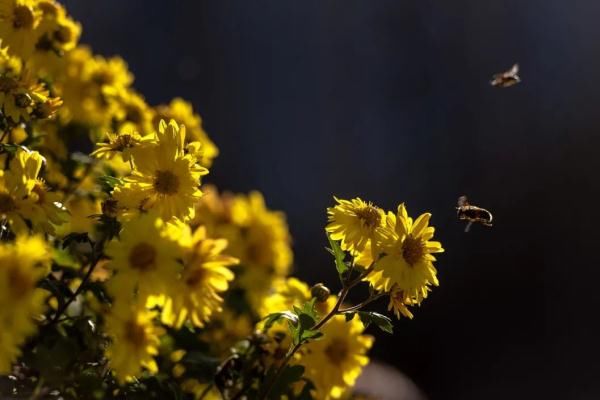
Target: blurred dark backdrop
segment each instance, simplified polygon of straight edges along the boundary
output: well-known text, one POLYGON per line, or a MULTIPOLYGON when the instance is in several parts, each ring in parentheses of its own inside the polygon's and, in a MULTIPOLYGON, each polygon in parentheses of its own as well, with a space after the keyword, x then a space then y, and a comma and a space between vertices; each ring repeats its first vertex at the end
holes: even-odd
POLYGON ((323 250, 325 214, 334 194, 344 197, 361 196, 389 209, 405 200, 412 214, 430 210, 446 253, 438 258, 441 285, 416 313, 414 321, 398 321, 394 336, 379 335, 373 356, 391 362, 413 379, 431 399, 596 399, 600 397, 598 331, 594 329, 600 303, 596 286, 600 274, 594 251, 599 248, 598 173, 600 165, 600 44, 600 2, 593 0, 456 0, 452 1, 412 0, 312 0, 164 1, 130 0, 78 1, 66 1, 69 11, 85 25, 83 39, 100 54, 124 56, 136 76, 136 86, 153 105, 179 95, 191 101, 205 120, 205 127, 222 151, 207 179, 234 191, 262 190, 272 208, 286 210, 295 240, 296 273, 304 279, 336 282, 329 255, 323 250), (467 235, 456 221, 453 206, 461 193, 493 211, 497 222, 491 230, 477 226, 467 235), (521 64, 523 84, 502 91, 487 84, 491 74, 508 68, 517 61, 521 64))

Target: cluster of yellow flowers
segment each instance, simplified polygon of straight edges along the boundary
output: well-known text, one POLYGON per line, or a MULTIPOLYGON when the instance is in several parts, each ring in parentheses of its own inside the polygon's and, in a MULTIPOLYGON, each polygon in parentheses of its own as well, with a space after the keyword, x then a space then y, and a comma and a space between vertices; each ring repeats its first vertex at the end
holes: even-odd
POLYGON ((365 364, 374 339, 363 332, 370 323, 391 331, 389 317, 362 309, 368 304, 387 295, 390 311, 413 318, 409 307, 420 304, 437 281, 433 254, 443 251, 425 213, 413 221, 402 204, 395 215, 359 199, 338 201, 328 212, 329 221, 326 229, 343 289, 335 296, 322 284, 311 286, 291 276, 293 260, 290 235, 284 213, 268 209, 261 193, 233 194, 202 183, 219 151, 203 129, 201 118, 185 100, 176 98, 166 104, 151 107, 133 87, 133 75, 122 58, 95 56, 89 48, 78 44, 81 28, 55 0, 0 0, 0 164, 0 323, 0 374, 12 374, 16 383, 11 394, 27 395, 27 387, 40 391, 40 386, 77 398, 113 398, 146 390, 163 399, 177 391, 177 398, 300 398, 329 399, 350 398, 351 389, 365 364), (358 284, 370 285, 370 298, 356 305, 346 304, 347 293, 358 284), (82 154, 79 149, 91 149, 90 155, 82 154))

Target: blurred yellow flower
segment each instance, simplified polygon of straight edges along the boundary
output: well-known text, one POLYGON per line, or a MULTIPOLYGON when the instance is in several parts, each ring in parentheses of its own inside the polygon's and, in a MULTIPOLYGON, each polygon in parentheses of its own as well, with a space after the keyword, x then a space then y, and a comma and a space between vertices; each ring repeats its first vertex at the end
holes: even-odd
POLYGON ((221 304, 223 300, 220 294, 228 289, 229 283, 235 277, 228 267, 239 263, 235 258, 222 253, 228 245, 226 239, 215 239, 207 238, 205 227, 199 227, 193 234, 188 226, 182 224, 179 228, 179 241, 182 248, 182 260, 184 265, 178 285, 171 296, 166 299, 163 307, 162 322, 179 329, 187 319, 196 327, 203 327, 210 319, 213 313, 221 311, 221 304))
POLYGON ((48 274, 50 267, 50 250, 42 238, 38 236, 17 236, 16 241, 11 244, 0 243, 0 320, 2 328, 0 332, 0 373, 7 374, 11 371, 11 365, 21 353, 19 348, 25 341, 27 337, 36 332, 34 317, 39 317, 43 312, 45 307, 44 302, 49 293, 35 287, 39 280, 48 274))
POLYGON ((155 124, 162 119, 169 120, 174 119, 177 123, 185 126, 189 136, 188 140, 201 142, 202 156, 199 160, 200 164, 208 168, 212 165, 214 158, 218 156, 219 152, 218 148, 210 139, 202 127, 202 121, 199 115, 194 112, 191 104, 180 98, 175 98, 167 105, 160 105, 155 108, 156 115, 155 118, 155 124))
POLYGON ((152 323, 157 313, 147 310, 142 307, 125 305, 117 305, 106 317, 106 332, 112 340, 106 351, 106 355, 117 378, 122 383, 128 381, 139 375, 144 367, 151 373, 155 373, 159 370, 154 357, 158 354, 158 347, 160 343, 160 336, 164 334, 164 330, 152 323))
POLYGON ((36 6, 37 0, 0 0, 0 36, 3 40, 3 44, 9 46, 11 52, 23 58, 27 58, 33 50, 37 37, 34 32, 40 22, 41 12, 36 6))
POLYGON ((316 389, 313 393, 315 399, 338 399, 353 385, 360 374, 363 367, 367 365, 369 360, 366 354, 373 344, 373 337, 363 334, 364 326, 357 317, 346 323, 345 316, 337 315, 322 327, 322 331, 324 335, 321 339, 309 343, 303 347, 299 363, 305 367, 305 376, 315 384, 316 389))
POLYGON ((181 251, 176 238, 171 236, 160 218, 154 214, 146 214, 124 223, 119 237, 106 245, 105 254, 111 258, 110 267, 115 271, 115 275, 108 283, 109 290, 115 298, 123 302, 128 302, 137 294, 138 300, 144 303, 148 296, 170 293, 176 288, 176 278, 182 267, 178 260, 181 256, 181 251))

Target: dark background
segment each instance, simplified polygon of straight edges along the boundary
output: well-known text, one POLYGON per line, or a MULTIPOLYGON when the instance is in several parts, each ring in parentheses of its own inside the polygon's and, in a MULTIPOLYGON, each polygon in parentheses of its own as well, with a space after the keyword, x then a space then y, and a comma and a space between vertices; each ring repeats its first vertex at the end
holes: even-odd
POLYGON ((344 197, 360 196, 390 210, 405 200, 412 215, 431 210, 438 235, 446 250, 437 263, 441 284, 417 312, 414 321, 400 320, 393 336, 379 335, 372 355, 392 363, 413 379, 431 399, 597 399, 600 395, 597 318, 600 304, 597 283, 600 274, 595 252, 598 247, 598 190, 600 109, 600 2, 593 0, 458 0, 448 1, 408 0, 317 0, 161 1, 135 0, 74 1, 66 1, 69 11, 84 24, 83 40, 103 55, 123 55, 136 75, 135 85, 153 105, 179 95, 191 101, 204 118, 206 129, 222 151, 207 180, 234 191, 262 190, 270 207, 286 211, 294 238, 297 274, 306 280, 336 282, 329 255, 323 250, 325 214, 334 194, 344 197), (494 212, 496 225, 490 229, 477 226, 467 235, 455 219, 454 204, 461 193, 494 212), (487 83, 492 73, 507 69, 517 60, 521 64, 523 84, 507 89, 494 89, 487 83))

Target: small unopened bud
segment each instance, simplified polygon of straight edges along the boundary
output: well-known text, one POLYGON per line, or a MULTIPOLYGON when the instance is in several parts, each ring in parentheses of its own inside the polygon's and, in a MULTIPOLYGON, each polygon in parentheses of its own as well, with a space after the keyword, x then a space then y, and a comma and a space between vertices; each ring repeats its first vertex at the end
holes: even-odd
POLYGON ((323 302, 327 301, 327 300, 330 295, 330 290, 322 283, 316 283, 311 289, 311 296, 317 299, 318 302, 323 302))

